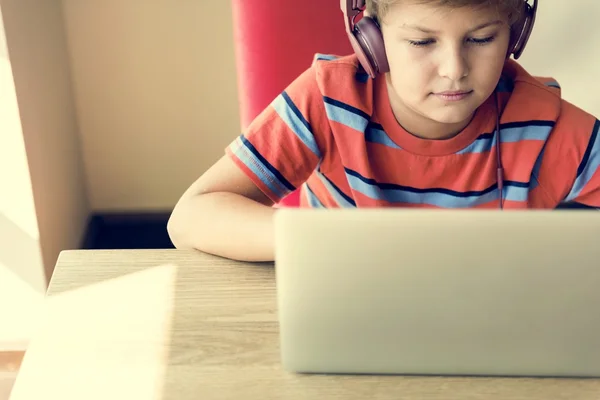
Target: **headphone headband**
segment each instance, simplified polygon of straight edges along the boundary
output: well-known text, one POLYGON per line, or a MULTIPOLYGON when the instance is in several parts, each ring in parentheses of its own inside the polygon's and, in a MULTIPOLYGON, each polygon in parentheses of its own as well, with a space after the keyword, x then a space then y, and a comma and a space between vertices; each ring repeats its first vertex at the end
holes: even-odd
POLYGON ((357 14, 364 10, 364 9, 366 5, 366 1, 364 0, 341 0, 341 4, 342 10, 345 10, 347 15, 351 15, 353 11, 356 11, 356 15, 357 14))
MULTIPOLYGON (((382 34, 378 22, 374 19, 365 15, 356 23, 357 17, 363 12, 366 6, 366 0, 340 0, 340 6, 344 16, 346 32, 357 57, 366 72, 373 78, 378 74, 389 72, 389 68, 382 34)), ((533 0, 532 7, 527 0, 523 0, 523 15, 511 28, 511 36, 507 55, 508 59, 512 53, 516 60, 521 56, 532 32, 537 12, 538 0, 533 0)))
POLYGON ((352 32, 354 29, 354 19, 364 10, 365 6, 365 0, 340 0, 341 11, 343 11, 347 32, 352 32))

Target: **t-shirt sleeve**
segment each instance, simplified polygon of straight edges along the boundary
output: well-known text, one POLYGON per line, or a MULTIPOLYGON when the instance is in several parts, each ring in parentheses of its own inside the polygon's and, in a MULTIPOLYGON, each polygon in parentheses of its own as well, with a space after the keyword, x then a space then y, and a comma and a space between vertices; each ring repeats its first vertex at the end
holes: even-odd
POLYGON ((568 203, 573 202, 589 206, 596 208, 600 208, 600 121, 596 118, 588 136, 587 144, 577 167, 575 178, 567 195, 564 201, 568 203))
POLYGON ((557 122, 554 129, 557 135, 551 135, 548 141, 539 174, 545 190, 553 197, 556 203, 576 203, 595 208, 600 208, 600 123, 598 119, 568 103, 564 102, 560 117, 557 122))
POLYGON ((320 162, 327 147, 330 135, 330 131, 323 102, 323 97, 318 87, 316 67, 313 65, 289 85, 250 125, 246 131, 232 142, 226 149, 226 153, 243 172, 273 201, 277 203, 307 180, 320 162))

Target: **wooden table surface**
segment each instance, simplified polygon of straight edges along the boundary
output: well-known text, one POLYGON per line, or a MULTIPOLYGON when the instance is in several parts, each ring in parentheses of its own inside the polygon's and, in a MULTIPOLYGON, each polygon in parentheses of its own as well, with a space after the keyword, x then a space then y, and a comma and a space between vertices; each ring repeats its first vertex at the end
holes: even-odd
POLYGON ((588 379, 564 379, 303 375, 288 373, 280 368, 274 269, 272 265, 239 263, 191 251, 167 250, 80 250, 62 252, 49 289, 44 319, 26 354, 12 394, 11 400, 54 399, 66 400, 229 399, 424 399, 431 400, 468 399, 503 400, 600 399, 600 381, 588 379))

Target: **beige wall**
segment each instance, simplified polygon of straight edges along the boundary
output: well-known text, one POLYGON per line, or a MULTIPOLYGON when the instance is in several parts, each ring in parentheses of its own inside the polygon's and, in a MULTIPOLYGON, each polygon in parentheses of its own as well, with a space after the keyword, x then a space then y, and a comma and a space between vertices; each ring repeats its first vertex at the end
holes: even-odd
POLYGON ((17 343, 28 337, 37 307, 60 250, 79 247, 87 220, 88 210, 80 152, 61 4, 57 1, 1 0, 0 4, 3 20, 2 51, 0 55, 0 94, 2 101, 0 125, 0 268, 0 344, 17 343))
POLYGON ((519 60, 532 74, 542 76, 551 76, 558 80, 562 87, 562 93, 564 98, 600 118, 600 86, 597 75, 600 70, 600 53, 596 50, 600 48, 600 1, 594 0, 578 0, 574 1, 556 0, 538 0, 539 9, 534 32, 524 54, 519 60))
POLYGON ((70 49, 83 152, 91 207, 96 210, 138 210, 171 209, 184 189, 222 154, 224 147, 240 132, 231 20, 229 0, 210 1, 202 0, 63 0, 66 28, 70 49))
POLYGON ((41 300, 59 252, 80 245, 90 210, 170 209, 183 190, 222 153, 224 146, 238 134, 239 126, 229 2, 131 0, 64 0, 0 0, 1 20, 0 33, 0 349, 24 347, 36 323, 41 300))

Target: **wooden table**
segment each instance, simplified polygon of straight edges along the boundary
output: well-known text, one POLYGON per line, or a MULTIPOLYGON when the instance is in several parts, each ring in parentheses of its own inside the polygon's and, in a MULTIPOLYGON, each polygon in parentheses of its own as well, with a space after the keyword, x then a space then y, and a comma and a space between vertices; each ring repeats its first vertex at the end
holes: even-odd
POLYGON ((439 377, 297 375, 283 371, 279 363, 278 333, 274 271, 272 265, 238 263, 190 251, 162 250, 88 251, 64 251, 60 257, 49 289, 45 317, 25 356, 11 400, 54 399, 66 400, 229 399, 418 399, 503 400, 600 399, 600 380, 439 377))

